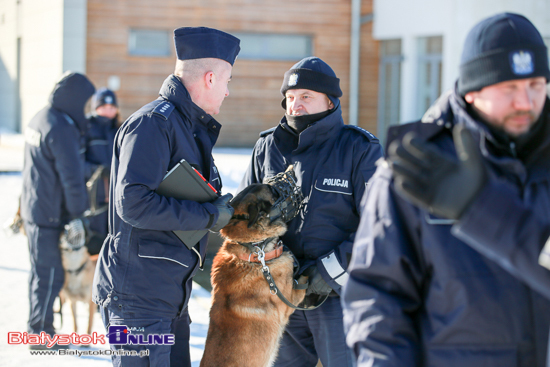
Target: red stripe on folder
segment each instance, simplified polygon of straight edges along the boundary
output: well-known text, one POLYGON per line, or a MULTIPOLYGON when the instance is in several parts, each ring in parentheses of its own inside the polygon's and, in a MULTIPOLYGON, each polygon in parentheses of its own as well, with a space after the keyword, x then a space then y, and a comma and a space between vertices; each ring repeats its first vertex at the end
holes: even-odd
POLYGON ((203 180, 216 194, 218 193, 216 189, 206 180, 198 170, 193 167, 192 167, 193 169, 203 180))

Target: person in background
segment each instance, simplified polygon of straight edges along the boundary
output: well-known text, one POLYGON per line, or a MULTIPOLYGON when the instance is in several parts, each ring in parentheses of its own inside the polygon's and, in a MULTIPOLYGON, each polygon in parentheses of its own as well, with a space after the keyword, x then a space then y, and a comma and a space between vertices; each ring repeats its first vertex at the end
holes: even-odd
MULTIPOLYGON (((50 96, 48 105, 38 112, 31 120, 25 129, 24 165, 22 173, 23 185, 21 199, 21 215, 28 240, 31 265, 29 281, 29 313, 28 330, 29 334, 39 334, 43 331, 50 335, 56 334, 53 324, 53 302, 64 284, 64 274, 59 247, 59 239, 67 224, 67 241, 74 246, 83 246, 85 241, 85 230, 82 217, 88 208, 88 203, 85 184, 85 140, 87 129, 87 120, 84 113, 84 107, 95 91, 95 87, 85 75, 68 72, 56 84, 50 96)), ((42 345, 31 345, 31 349, 48 349, 42 345)))
POLYGON ((357 235, 348 282, 344 290, 344 320, 348 344, 354 351, 358 366, 545 366, 548 336, 550 301, 497 263, 470 247, 467 238, 458 234, 455 221, 463 218, 476 227, 473 233, 484 231, 484 223, 492 222, 493 245, 506 252, 512 242, 522 239, 521 232, 507 232, 519 217, 507 210, 510 200, 484 190, 489 179, 519 188, 518 198, 541 218, 547 218, 550 199, 550 128, 546 85, 550 77, 546 47, 539 32, 529 20, 518 14, 502 13, 482 20, 470 30, 464 44, 458 81, 454 90, 444 93, 427 112, 421 121, 392 128, 388 134, 390 164, 381 162, 363 202, 363 214, 357 235), (425 143, 444 153, 457 167, 446 165, 443 158, 430 162, 437 155, 423 155, 421 146, 425 143), (481 166, 459 164, 473 148, 479 149, 481 166), (471 200, 482 187, 480 204, 489 200, 499 209, 486 211, 471 200), (403 180, 408 171, 417 169, 405 162, 416 158, 419 169, 416 181, 403 180), (432 191, 432 180, 447 187, 451 195, 444 195, 442 190, 432 191), (501 242, 495 226, 505 233, 521 236, 501 242), (463 172, 460 180, 451 180, 448 169, 463 172), (430 166, 440 167, 435 176, 430 175, 430 166))
POLYGON ((99 88, 92 97, 91 104, 92 114, 89 119, 89 128, 86 141, 86 160, 88 167, 86 180, 90 182, 88 189, 91 211, 89 219, 89 225, 90 233, 88 237, 87 245, 90 255, 98 255, 108 232, 108 214, 106 210, 108 206, 109 176, 115 135, 121 124, 116 96, 114 92, 106 88, 99 88))
POLYGON ((234 211, 229 204, 231 194, 224 195, 212 202, 202 203, 162 196, 155 192, 169 170, 183 159, 200 172, 219 193, 223 187, 212 156, 212 149, 219 135, 221 126, 214 118, 229 93, 228 85, 234 63, 240 50, 239 39, 225 32, 205 27, 183 27, 175 30, 174 35, 177 58, 174 74, 168 76, 160 90, 158 99, 146 105, 129 117, 116 134, 110 175, 109 232, 98 259, 93 286, 93 301, 100 306, 100 312, 107 331, 125 329, 135 335, 174 334, 174 344, 140 345, 110 345, 113 350, 119 348, 141 352, 149 350, 148 356, 143 358, 119 355, 112 355, 113 366, 191 366, 189 343, 190 333, 190 321, 187 307, 192 288, 192 278, 203 264, 208 238, 207 234, 190 249, 172 232, 208 229, 218 231, 228 223, 234 211))
POLYGON ((282 239, 299 261, 299 272, 309 276, 309 284, 304 305, 314 307, 324 297, 329 296, 320 307, 308 311, 297 310, 293 313, 283 335, 279 352, 274 366, 316 366, 319 359, 324 366, 352 366, 352 355, 345 342, 340 301, 341 288, 348 278, 347 268, 359 219, 359 204, 368 182, 375 169, 375 163, 383 154, 377 138, 360 127, 344 125, 339 98, 342 94, 338 79, 330 66, 317 57, 308 57, 295 64, 285 73, 281 90, 285 115, 276 127, 261 133, 253 151, 252 160, 239 187, 239 191, 250 184, 263 182, 293 165, 297 180, 304 196, 305 205, 297 217, 288 223, 288 230, 282 239))

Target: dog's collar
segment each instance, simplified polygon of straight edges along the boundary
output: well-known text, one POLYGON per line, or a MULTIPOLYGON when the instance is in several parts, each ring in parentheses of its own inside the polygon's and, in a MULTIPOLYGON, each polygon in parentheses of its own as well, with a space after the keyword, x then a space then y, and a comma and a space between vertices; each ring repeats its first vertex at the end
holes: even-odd
POLYGON ((87 263, 85 260, 82 265, 77 269, 75 270, 68 270, 67 268, 66 272, 72 274, 78 275, 85 267, 87 263))
MULTIPOLYGON (((255 243, 238 243, 241 245, 249 249, 250 253, 248 254, 240 254, 239 257, 241 260, 258 263, 261 263, 257 249, 263 250, 268 243, 275 238, 269 238, 263 241, 255 243)), ((279 240, 275 249, 264 254, 264 261, 272 260, 279 257, 283 253, 284 249, 283 243, 279 240)))

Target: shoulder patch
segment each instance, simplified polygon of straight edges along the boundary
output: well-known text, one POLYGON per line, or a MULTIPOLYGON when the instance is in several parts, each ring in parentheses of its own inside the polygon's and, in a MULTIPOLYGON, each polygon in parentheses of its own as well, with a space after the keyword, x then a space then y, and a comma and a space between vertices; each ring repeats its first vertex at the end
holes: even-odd
POLYGON ((171 103, 167 101, 164 101, 160 103, 152 110, 152 112, 162 116, 165 120, 167 120, 172 112, 175 108, 175 106, 171 103))
POLYGON ((260 137, 264 137, 271 134, 275 131, 276 127, 274 127, 267 130, 263 131, 259 134, 260 137))
POLYGON ((368 137, 369 141, 376 143, 379 143, 379 139, 371 133, 368 131, 358 126, 352 125, 344 125, 344 128, 351 129, 359 132, 365 136, 368 137))

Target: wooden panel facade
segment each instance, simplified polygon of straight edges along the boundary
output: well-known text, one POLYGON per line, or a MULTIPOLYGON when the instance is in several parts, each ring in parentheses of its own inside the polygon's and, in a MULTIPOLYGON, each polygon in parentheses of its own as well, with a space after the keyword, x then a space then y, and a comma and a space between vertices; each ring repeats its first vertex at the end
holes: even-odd
MULTIPOLYGON (((183 26, 206 26, 229 32, 243 32, 277 34, 301 34, 310 35, 312 39, 312 53, 327 62, 335 71, 340 80, 344 95, 341 100, 345 122, 348 114, 351 0, 304 0, 300 2, 285 0, 169 0, 162 1, 141 0, 88 0, 87 74, 98 87, 107 86, 108 76, 115 75, 121 79, 120 90, 116 92, 120 100, 121 114, 124 119, 148 102, 156 98, 163 81, 173 70, 175 63, 175 54, 172 44, 170 57, 139 57, 128 54, 128 37, 130 29, 168 30, 172 35, 173 29, 183 26)), ((297 61, 247 60, 238 58, 233 69, 233 79, 229 85, 230 95, 223 103, 220 114, 215 117, 224 126, 217 146, 251 147, 257 139, 259 132, 276 125, 285 112, 280 105, 282 97, 280 89, 284 73, 297 61)), ((378 46, 371 36, 371 24, 362 25, 359 125, 376 134, 377 79, 378 67, 378 46)), ((363 0, 363 12, 372 12, 372 0, 363 0)))

